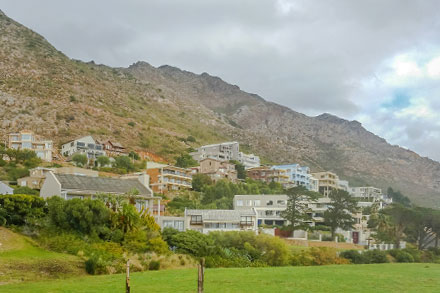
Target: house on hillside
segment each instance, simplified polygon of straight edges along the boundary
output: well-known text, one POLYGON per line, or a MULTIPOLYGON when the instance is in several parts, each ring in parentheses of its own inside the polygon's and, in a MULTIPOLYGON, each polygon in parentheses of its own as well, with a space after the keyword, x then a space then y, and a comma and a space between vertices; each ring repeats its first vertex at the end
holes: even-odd
POLYGON ((235 160, 239 162, 245 166, 245 168, 249 168, 256 167, 260 166, 260 158, 252 154, 245 154, 239 151, 239 143, 234 141, 235 142, 227 142, 216 144, 207 145, 199 147, 195 152, 189 153, 195 160, 199 162, 204 159, 210 158, 222 161, 226 161, 235 160))
POLYGON ((301 166, 298 164, 287 164, 283 165, 275 165, 271 167, 272 169, 277 170, 284 170, 286 175, 288 176, 288 181, 292 183, 295 186, 303 186, 309 190, 312 190, 312 185, 310 181, 312 176, 311 176, 309 167, 305 166, 301 166))
POLYGON ((286 170, 280 169, 271 169, 270 167, 262 166, 260 167, 251 168, 247 169, 247 177, 252 178, 250 179, 261 181, 267 183, 276 182, 281 184, 285 187, 287 187, 289 183, 289 177, 286 173, 286 170))
POLYGON ((105 152, 106 152, 107 156, 112 157, 120 156, 124 155, 128 155, 128 150, 123 146, 119 143, 114 141, 109 140, 105 140, 105 141, 98 142, 98 144, 102 145, 105 152))
POLYGON ((210 158, 206 158, 200 161, 200 167, 196 169, 197 168, 192 168, 193 170, 197 170, 198 173, 205 174, 207 175, 215 182, 222 179, 227 179, 232 182, 237 182, 237 172, 235 168, 235 165, 230 163, 226 161, 221 161, 216 159, 210 158))
POLYGON ((154 163, 147 163, 147 173, 150 177, 150 185, 153 191, 156 193, 164 194, 175 191, 190 189, 192 188, 192 170, 169 165, 154 163))
POLYGON ((26 149, 34 151, 38 157, 44 161, 48 162, 52 162, 53 150, 53 142, 50 140, 46 140, 42 139, 37 136, 31 131, 24 130, 17 133, 10 133, 8 136, 8 145, 7 143, 8 148, 16 149, 20 150, 24 150, 26 149))
MULTIPOLYGON (((149 178, 147 174, 138 175, 137 178, 128 177, 124 178, 115 178, 97 177, 66 174, 57 174, 53 172, 47 172, 46 178, 40 191, 40 197, 47 198, 54 196, 58 196, 66 199, 81 198, 79 199, 92 198, 99 194, 125 195, 135 190, 137 191, 136 200, 136 207, 139 211, 143 208, 148 208, 150 212, 154 214, 155 201, 157 203, 158 211, 160 211, 160 197, 154 197, 152 191, 149 187, 149 178)), ((160 212, 156 213, 160 216, 160 212)))
POLYGON ((81 168, 73 166, 64 166, 66 167, 55 168, 51 168, 37 167, 29 170, 29 176, 17 179, 17 186, 25 186, 34 189, 41 189, 43 183, 47 173, 52 172, 58 174, 67 174, 87 176, 98 177, 99 172, 94 170, 81 168))
POLYGON ((74 140, 62 145, 61 149, 61 153, 66 157, 70 157, 76 154, 85 154, 89 160, 96 160, 100 156, 106 156, 106 153, 104 149, 103 145, 96 142, 92 136, 85 136, 78 139, 74 140))
POLYGON ((324 172, 312 173, 312 176, 318 180, 318 184, 319 192, 326 197, 328 197, 331 191, 336 189, 340 189, 339 183, 339 179, 338 175, 332 172, 326 171, 324 172))
POLYGON ((13 193, 14 189, 10 187, 10 186, 5 183, 1 181, 0 182, 0 195, 14 194, 13 193))
POLYGON ((256 233, 258 232, 257 219, 257 214, 255 210, 251 208, 247 209, 239 210, 196 210, 186 209, 184 215, 184 224, 185 230, 195 230, 205 234, 214 231, 252 231, 256 233))

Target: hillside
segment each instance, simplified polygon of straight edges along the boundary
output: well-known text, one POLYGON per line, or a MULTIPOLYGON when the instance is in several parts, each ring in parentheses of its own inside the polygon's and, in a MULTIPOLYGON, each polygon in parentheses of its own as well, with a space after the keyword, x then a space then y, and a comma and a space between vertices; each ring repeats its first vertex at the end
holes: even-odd
POLYGON ((111 137, 135 149, 143 148, 156 153, 170 160, 190 147, 226 140, 238 140, 248 150, 260 155, 268 162, 278 163, 297 162, 311 166, 313 171, 332 170, 355 185, 373 185, 384 188, 391 186, 402 191, 418 204, 440 207, 440 163, 422 157, 411 151, 389 144, 383 139, 364 129, 359 122, 344 120, 326 113, 317 117, 310 117, 274 103, 266 101, 261 97, 241 91, 239 87, 205 73, 199 75, 169 66, 154 67, 145 62, 138 62, 127 68, 115 68, 70 59, 50 45, 44 38, 0 13, 0 136, 24 128, 31 129, 60 143, 77 136, 90 133, 98 138, 111 137), (195 143, 184 141, 189 134, 197 139, 195 143), (135 122, 135 126, 129 126, 128 122, 135 122))
POLYGON ((81 276, 86 274, 84 267, 84 261, 78 257, 59 253, 52 252, 39 248, 31 239, 13 232, 0 226, 0 286, 6 284, 23 282, 24 281, 33 281, 81 276))

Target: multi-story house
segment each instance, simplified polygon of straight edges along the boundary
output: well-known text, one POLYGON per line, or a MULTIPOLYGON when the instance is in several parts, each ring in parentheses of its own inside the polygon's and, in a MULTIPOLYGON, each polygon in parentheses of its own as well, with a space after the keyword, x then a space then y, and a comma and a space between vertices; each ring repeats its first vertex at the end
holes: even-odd
POLYGON ((241 163, 247 168, 257 167, 260 166, 260 158, 252 154, 248 155, 243 153, 239 151, 239 142, 226 142, 224 143, 207 145, 197 148, 196 152, 190 153, 193 158, 199 162, 206 158, 211 158, 216 159, 222 161, 226 161, 235 160, 241 163))
POLYGON ((285 170, 286 176, 287 174, 289 178, 289 182, 290 182, 296 186, 303 186, 307 188, 308 190, 312 190, 312 188, 310 180, 311 176, 309 167, 305 166, 301 166, 298 164, 287 164, 285 165, 278 165, 272 166, 272 169, 279 170, 285 170))
POLYGON ((99 142, 98 144, 102 145, 104 151, 106 152, 107 156, 112 157, 120 156, 124 155, 128 155, 128 152, 126 148, 119 143, 114 141, 108 140, 104 140, 106 141, 99 142))
POLYGON ((312 176, 318 180, 319 192, 326 197, 328 197, 331 191, 335 189, 339 189, 339 177, 334 173, 327 171, 324 172, 312 173, 312 176))
POLYGON ((184 224, 185 230, 195 230, 205 234, 214 231, 254 231, 256 234, 258 230, 257 221, 257 214, 255 210, 251 208, 246 209, 236 210, 196 210, 186 209, 184 215, 184 224))
POLYGON ((280 169, 271 169, 270 167, 262 166, 263 167, 258 167, 247 169, 247 176, 252 179, 255 180, 262 181, 267 183, 276 182, 282 184, 283 186, 287 186, 289 182, 289 177, 286 173, 286 170, 280 169))
POLYGON ((89 160, 96 160, 100 156, 106 156, 106 153, 102 145, 97 143, 92 136, 84 136, 84 137, 77 139, 62 145, 61 152, 65 157, 70 157, 76 154, 85 154, 89 160))
POLYGON ((8 148, 24 150, 26 149, 34 151, 38 157, 44 161, 48 162, 52 162, 53 144, 51 140, 45 140, 41 139, 35 135, 32 131, 27 131, 23 130, 18 133, 12 133, 8 135, 8 148))
POLYGON ((377 204, 378 208, 381 209, 387 205, 392 203, 392 199, 385 196, 380 188, 372 187, 350 187, 348 190, 349 193, 358 200, 358 205, 361 207, 369 207, 373 205, 373 204, 377 204))
MULTIPOLYGON (((289 224, 282 216, 282 212, 287 209, 288 195, 235 195, 233 202, 234 209, 239 210, 253 208, 257 211, 258 225, 283 226, 289 224)), ((324 213, 328 208, 331 202, 329 198, 322 197, 314 201, 304 201, 307 205, 310 211, 309 214, 313 220, 308 223, 312 226, 324 221, 323 216, 324 213)))
POLYGON ((165 194, 169 192, 183 190, 192 188, 192 170, 190 169, 182 168, 169 165, 159 164, 154 164, 150 166, 147 163, 147 173, 150 177, 150 185, 153 191, 157 193, 165 194))
POLYGON ((230 163, 226 161, 221 161, 216 159, 210 158, 206 158, 200 161, 200 167, 196 168, 191 168, 197 173, 206 174, 215 182, 221 179, 227 179, 233 182, 237 182, 237 172, 235 168, 235 165, 230 163))
POLYGON ((234 210, 246 210, 252 208, 256 211, 257 215, 257 225, 270 225, 283 226, 287 224, 287 222, 283 217, 282 219, 281 213, 286 209, 287 205, 287 195, 235 195, 233 203, 234 210))

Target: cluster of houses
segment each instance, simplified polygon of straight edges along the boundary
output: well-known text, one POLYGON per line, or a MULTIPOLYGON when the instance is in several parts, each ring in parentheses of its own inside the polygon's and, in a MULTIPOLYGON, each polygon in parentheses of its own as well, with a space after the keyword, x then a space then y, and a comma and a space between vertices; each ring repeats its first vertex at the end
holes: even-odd
MULTIPOLYGON (((377 187, 350 187, 347 181, 341 180, 337 174, 329 171, 313 173, 308 167, 297 164, 291 164, 268 166, 261 166, 259 156, 241 153, 238 142, 226 142, 224 143, 202 146, 190 154, 200 165, 192 168, 184 168, 149 161, 144 172, 112 177, 100 177, 98 171, 70 166, 55 168, 38 167, 30 170, 30 176, 18 179, 17 185, 40 190, 40 196, 44 197, 59 196, 66 199, 90 197, 94 198, 100 194, 110 194, 123 195, 136 190, 136 205, 138 209, 147 208, 156 218, 162 228, 172 227, 182 231, 190 229, 206 233, 213 231, 251 230, 257 232, 263 228, 281 226, 290 224, 281 215, 287 206, 288 195, 235 195, 233 202, 234 210, 186 210, 183 217, 165 216, 165 208, 161 197, 154 194, 164 194, 192 189, 192 175, 197 174, 207 174, 214 182, 225 179, 235 182, 239 181, 234 160, 244 165, 248 178, 268 183, 277 181, 284 187, 303 186, 309 190, 321 193, 322 197, 317 201, 307 202, 312 220, 308 223, 312 226, 324 222, 323 214, 331 205, 330 192, 335 189, 345 190, 358 199, 359 207, 370 207, 375 203, 379 209, 392 202, 377 187)), ((69 158, 78 153, 86 155, 88 159, 94 161, 101 156, 115 157, 129 154, 128 149, 111 140, 97 141, 90 135, 62 144, 59 153, 65 158, 69 158)), ((51 162, 55 152, 51 140, 42 140, 29 131, 9 134, 7 147, 17 149, 30 149, 35 151, 38 157, 45 161, 51 162)), ((371 235, 367 225, 368 217, 360 213, 353 215, 357 221, 354 229, 347 231, 338 231, 349 241, 365 245, 371 235)), ((307 238, 305 231, 298 231, 293 237, 307 238)), ((147 152, 139 151, 139 155, 142 159, 149 158, 147 152)), ((5 185, 0 187, 6 189, 5 185)))

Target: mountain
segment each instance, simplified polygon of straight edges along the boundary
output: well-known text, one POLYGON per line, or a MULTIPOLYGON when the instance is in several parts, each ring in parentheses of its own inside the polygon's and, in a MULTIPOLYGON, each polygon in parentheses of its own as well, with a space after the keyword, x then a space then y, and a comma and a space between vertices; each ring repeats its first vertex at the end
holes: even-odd
POLYGON ((420 156, 409 150, 388 144, 385 140, 368 131, 358 121, 348 121, 329 114, 310 117, 264 99, 257 95, 244 92, 238 87, 206 73, 196 74, 167 65, 156 68, 145 62, 138 62, 126 68, 116 68, 70 59, 50 45, 43 37, 0 13, 0 135, 24 128, 31 129, 60 143, 81 135, 92 134, 97 137, 111 137, 133 148, 144 148, 171 160, 178 154, 201 144, 232 140, 238 140, 246 151, 253 152, 263 157, 265 163, 283 163, 296 162, 310 166, 313 171, 332 170, 355 186, 372 185, 384 188, 390 186, 403 192, 419 205, 440 207, 440 163, 420 156), (196 142, 187 141, 188 136, 196 137, 196 142))

